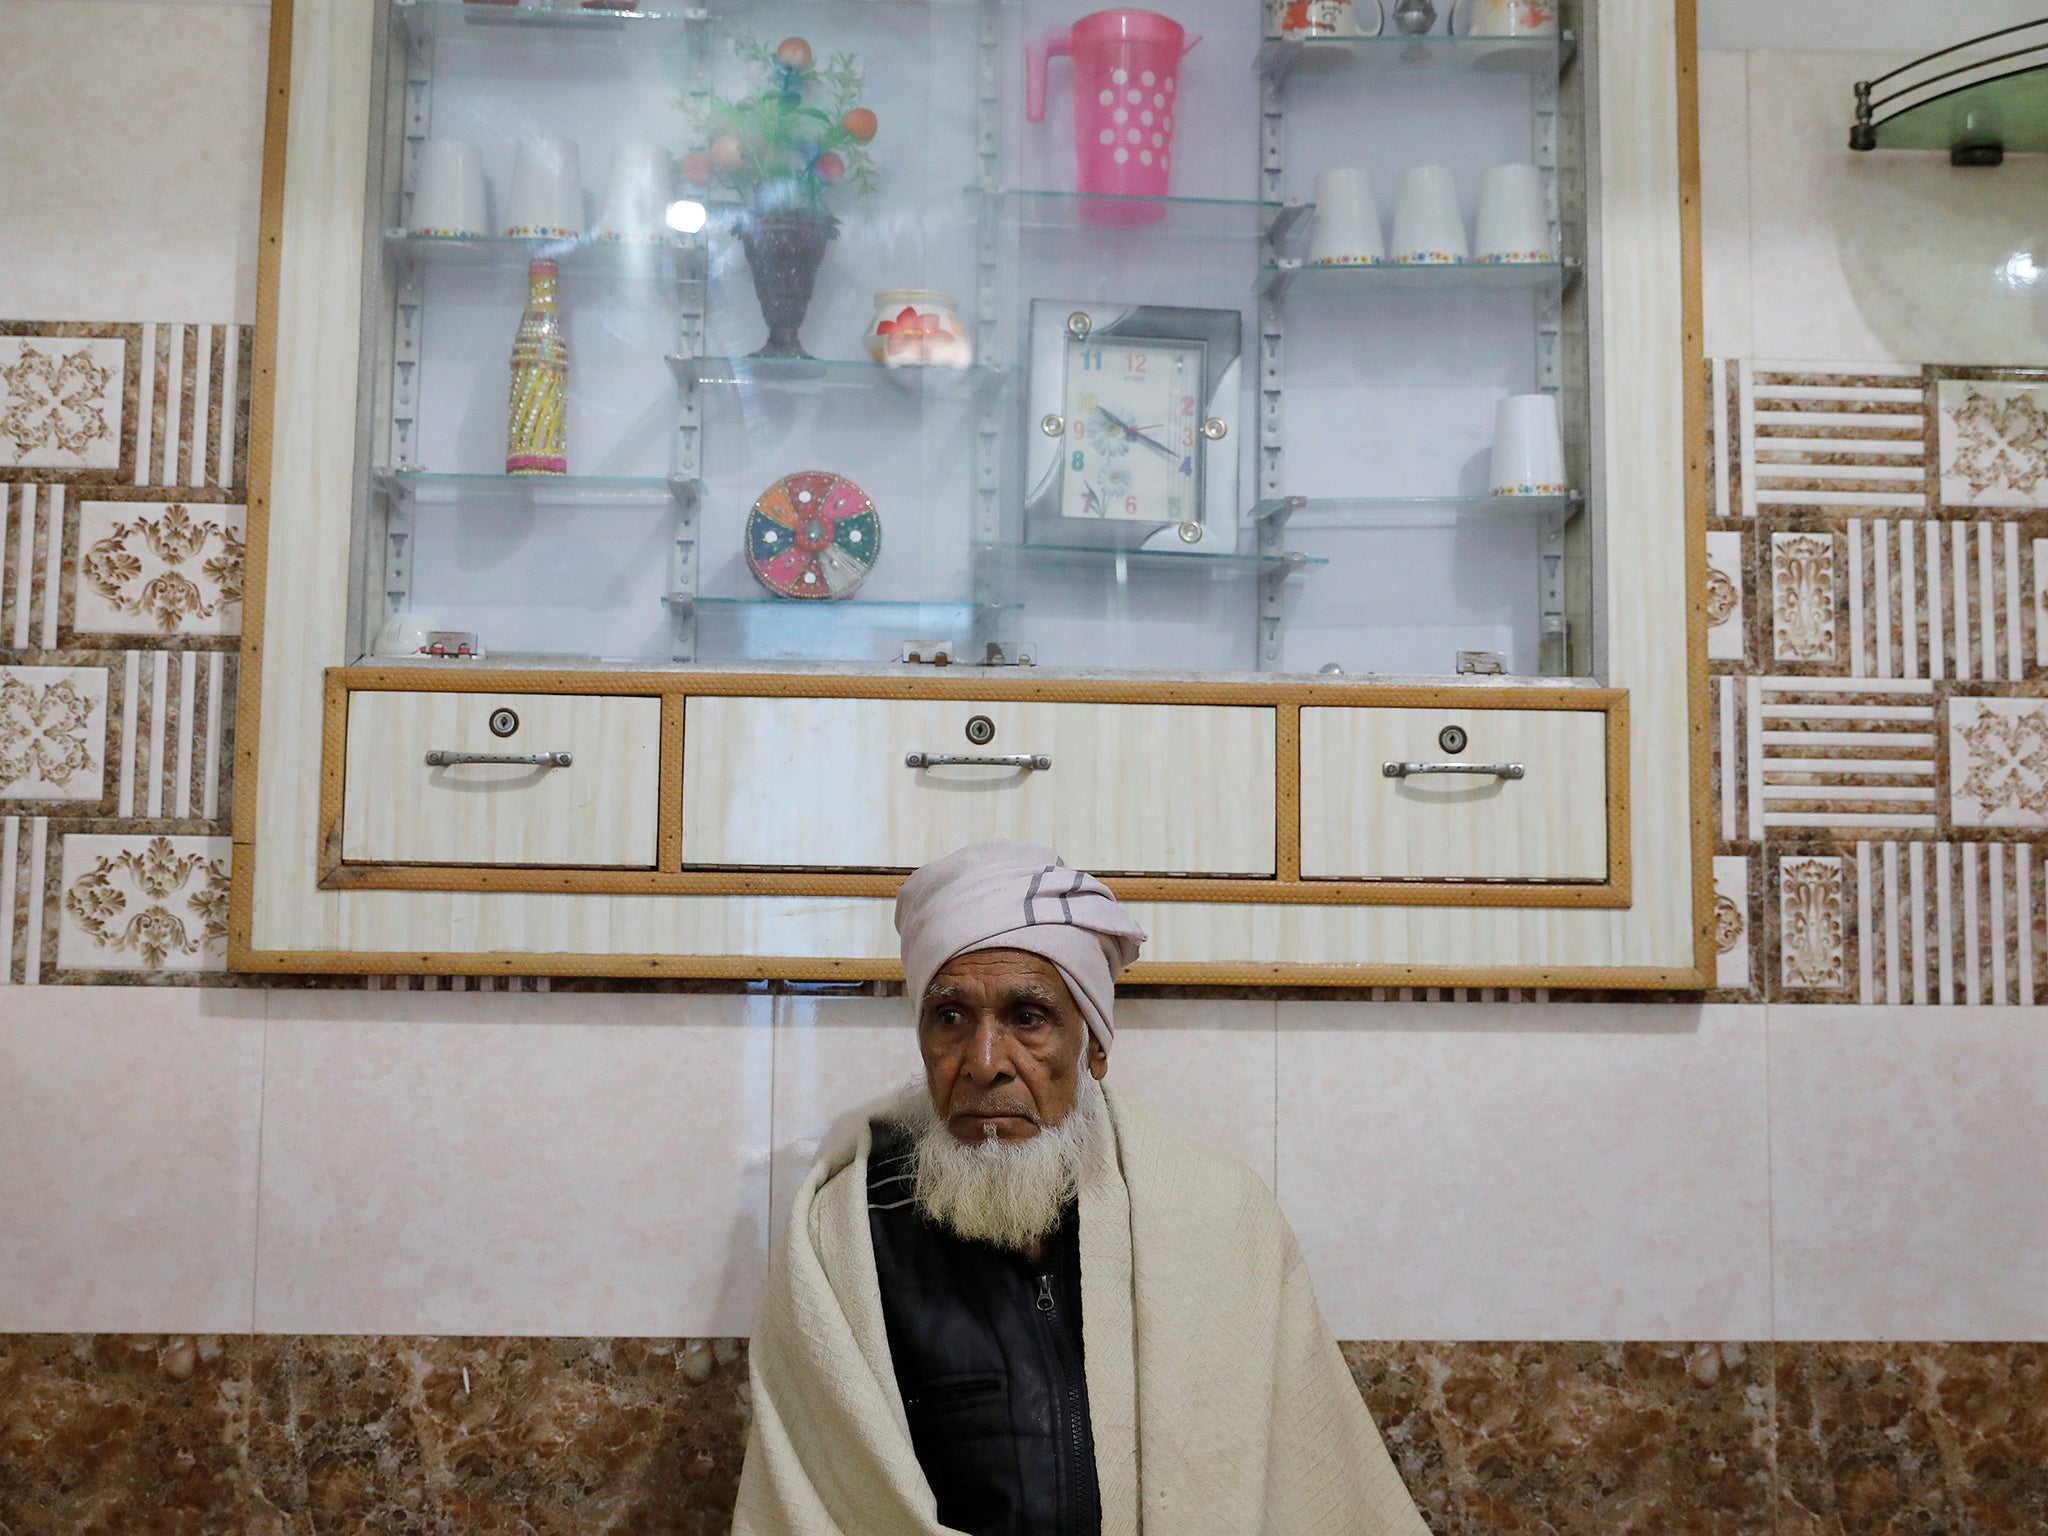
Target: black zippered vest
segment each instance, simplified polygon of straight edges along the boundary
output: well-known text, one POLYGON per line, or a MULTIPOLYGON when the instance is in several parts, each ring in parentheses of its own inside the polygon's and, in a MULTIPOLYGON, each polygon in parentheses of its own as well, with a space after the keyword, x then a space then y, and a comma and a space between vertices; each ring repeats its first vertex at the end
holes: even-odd
POLYGON ((913 1200, 907 1132, 877 1120, 868 1170, 869 1220, 891 1356, 918 1461, 936 1497, 939 1523, 972 1536, 1100 1536, 1100 1509, 1083 1361, 1078 1208, 1070 1201, 1036 1264, 1016 1252, 963 1239, 921 1215, 913 1200))

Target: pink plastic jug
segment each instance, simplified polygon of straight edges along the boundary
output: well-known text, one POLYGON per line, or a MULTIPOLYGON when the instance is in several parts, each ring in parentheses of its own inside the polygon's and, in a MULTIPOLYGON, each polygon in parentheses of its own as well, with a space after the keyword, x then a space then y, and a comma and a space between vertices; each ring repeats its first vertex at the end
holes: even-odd
MULTIPOLYGON (((1044 121, 1049 59, 1056 54, 1070 57, 1074 72, 1075 142, 1080 192, 1122 197, 1164 197, 1168 194, 1181 60, 1201 39, 1187 39, 1182 26, 1165 16, 1140 10, 1113 10, 1093 13, 1027 47, 1027 119, 1044 121)), ((1123 225, 1149 223, 1164 217, 1166 209, 1156 206, 1082 202, 1079 215, 1090 223, 1123 225)))

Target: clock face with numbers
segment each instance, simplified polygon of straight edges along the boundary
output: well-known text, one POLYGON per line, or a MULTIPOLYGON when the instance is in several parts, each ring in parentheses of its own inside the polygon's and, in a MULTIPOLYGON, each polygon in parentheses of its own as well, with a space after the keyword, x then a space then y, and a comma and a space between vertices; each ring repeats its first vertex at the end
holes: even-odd
POLYGON ((1239 310, 1044 299, 1031 302, 1023 539, 1026 543, 1208 555, 1231 553, 1237 544, 1238 438, 1230 429, 1240 395, 1242 320, 1239 310))
POLYGON ((1062 416, 1066 425, 1060 499, 1062 517, 1176 524, 1200 519, 1203 462, 1201 420, 1205 344, 1199 341, 1089 336, 1068 339, 1062 416))

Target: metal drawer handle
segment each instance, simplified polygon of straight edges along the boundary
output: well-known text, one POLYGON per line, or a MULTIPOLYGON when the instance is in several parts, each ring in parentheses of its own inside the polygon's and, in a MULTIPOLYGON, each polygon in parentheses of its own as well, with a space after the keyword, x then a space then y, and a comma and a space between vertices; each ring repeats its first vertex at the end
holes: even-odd
POLYGON ((1509 780, 1519 780, 1525 777, 1525 766, 1519 763, 1434 763, 1389 761, 1384 763, 1382 770, 1385 777, 1399 779, 1417 775, 1455 774, 1491 776, 1509 780))
POLYGON ((1048 754, 1026 754, 991 756, 965 755, 950 755, 912 751, 905 756, 905 766, 913 769, 932 768, 944 766, 975 766, 1008 767, 1045 771, 1050 769, 1052 762, 1048 754))
POLYGON ((445 767, 465 764, 514 765, 547 768, 566 768, 572 766, 572 753, 568 751, 547 752, 525 755, 456 752, 436 749, 425 753, 425 765, 432 767, 445 767))

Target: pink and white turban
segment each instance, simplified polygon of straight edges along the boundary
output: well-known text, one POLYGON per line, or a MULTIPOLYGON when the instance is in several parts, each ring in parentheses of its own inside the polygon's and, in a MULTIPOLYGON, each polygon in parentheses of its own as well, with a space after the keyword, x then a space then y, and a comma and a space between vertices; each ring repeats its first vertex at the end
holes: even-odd
POLYGON ((1113 1039, 1114 980, 1136 958, 1148 935, 1122 908, 1108 888, 1088 874, 1068 867, 1050 848, 1013 841, 988 841, 963 847, 914 871, 899 889, 895 910, 908 998, 916 1008, 933 976, 957 955, 992 949, 1022 950, 1042 956, 1058 968, 1093 1034, 1107 1052, 1113 1039))

